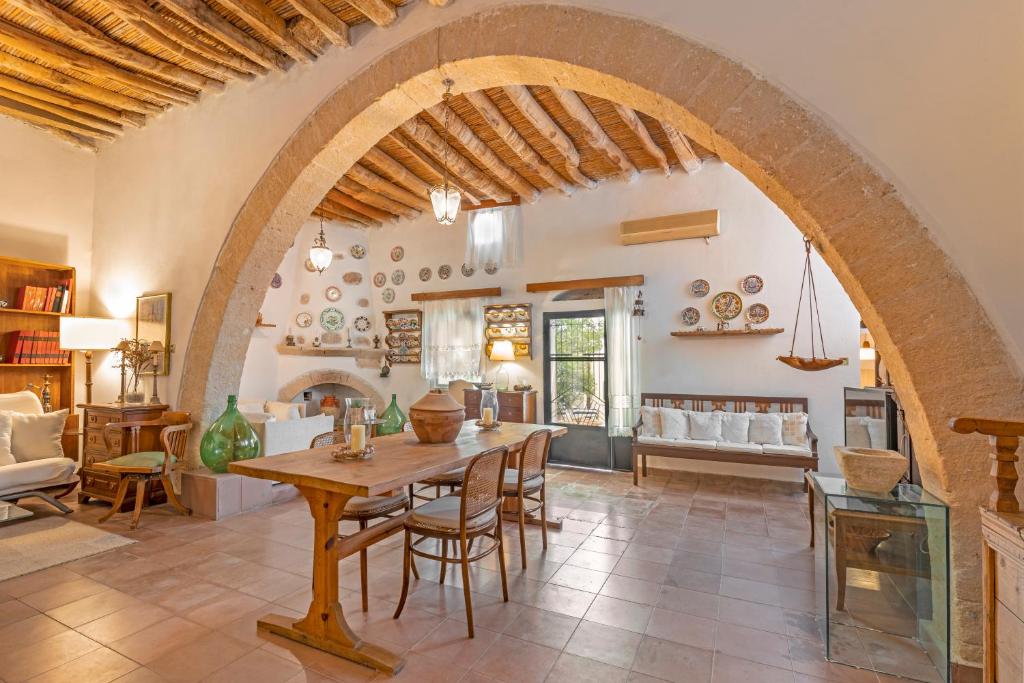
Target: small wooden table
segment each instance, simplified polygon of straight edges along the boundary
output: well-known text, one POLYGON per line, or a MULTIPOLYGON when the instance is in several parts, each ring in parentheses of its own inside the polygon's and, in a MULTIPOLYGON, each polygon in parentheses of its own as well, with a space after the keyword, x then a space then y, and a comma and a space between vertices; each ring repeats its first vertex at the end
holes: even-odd
POLYGON ((397 516, 343 538, 338 535, 339 518, 350 497, 381 495, 467 464, 469 459, 490 448, 504 446, 518 450, 528 434, 537 429, 550 429, 555 437, 565 435, 566 428, 546 425, 505 423, 499 431, 483 431, 468 421, 456 442, 448 444, 420 444, 413 433, 404 432, 372 439, 376 450, 373 459, 338 463, 330 457, 331 446, 230 463, 229 471, 247 476, 293 484, 307 500, 314 523, 313 570, 313 597, 305 618, 294 622, 285 616, 269 615, 258 622, 258 629, 294 640, 393 675, 402 669, 404 661, 400 655, 385 648, 362 640, 346 622, 338 596, 338 561, 403 529, 405 515, 397 516))

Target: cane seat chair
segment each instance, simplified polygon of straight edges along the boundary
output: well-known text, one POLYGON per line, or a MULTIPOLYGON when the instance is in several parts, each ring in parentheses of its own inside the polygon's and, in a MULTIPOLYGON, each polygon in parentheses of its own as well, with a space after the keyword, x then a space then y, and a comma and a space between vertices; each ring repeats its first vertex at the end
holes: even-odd
POLYGON ((461 565, 468 634, 469 638, 474 638, 472 603, 470 589, 469 564, 496 552, 499 563, 504 602, 508 601, 507 579, 504 557, 500 508, 502 501, 502 485, 508 450, 505 446, 486 451, 474 457, 466 467, 460 492, 456 495, 442 496, 413 509, 404 523, 405 532, 402 594, 393 618, 398 619, 403 609, 409 592, 409 574, 415 567, 414 556, 439 561, 441 565, 440 582, 444 581, 446 567, 449 563, 461 565), (422 546, 431 539, 441 542, 441 555, 435 555, 422 546), (472 542, 477 540, 476 550, 473 555, 472 542), (453 550, 452 557, 447 553, 450 544, 453 550))
POLYGON ((551 432, 545 429, 535 431, 528 435, 521 448, 518 459, 518 469, 506 468, 504 475, 503 497, 518 500, 518 522, 522 569, 527 569, 525 530, 527 515, 539 514, 542 532, 543 548, 547 549, 547 526, 545 492, 545 469, 551 441, 551 432))
POLYGON ((152 481, 159 480, 171 506, 188 517, 192 511, 181 503, 174 491, 170 476, 173 469, 184 454, 189 433, 192 425, 189 412, 168 411, 156 420, 107 423, 103 430, 103 438, 108 451, 115 451, 113 440, 119 432, 123 443, 125 430, 129 432, 127 436, 127 454, 101 462, 92 463, 91 468, 118 476, 118 487, 111 510, 98 519, 102 524, 119 511, 127 495, 129 487, 135 483, 135 504, 130 524, 132 530, 137 529, 152 481), (143 431, 156 430, 162 451, 140 451, 140 435, 143 431))
MULTIPOLYGON (((403 491, 397 495, 385 496, 353 497, 348 500, 340 518, 344 521, 356 521, 360 530, 367 529, 371 520, 389 518, 397 514, 405 512, 410 506, 410 498, 403 491)), ((367 549, 362 549, 359 554, 360 563, 361 605, 363 612, 368 611, 368 558, 367 549)), ((310 448, 345 444, 344 431, 331 431, 316 436, 311 440, 310 448)))

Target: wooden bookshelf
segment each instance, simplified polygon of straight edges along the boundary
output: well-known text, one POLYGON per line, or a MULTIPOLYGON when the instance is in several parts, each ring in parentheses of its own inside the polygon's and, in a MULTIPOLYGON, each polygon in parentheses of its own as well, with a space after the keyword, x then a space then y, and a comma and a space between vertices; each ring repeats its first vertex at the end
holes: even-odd
POLYGON ((17 330, 35 330, 58 331, 61 314, 47 311, 16 310, 18 288, 25 286, 52 287, 70 279, 71 285, 69 315, 74 315, 76 310, 77 285, 74 267, 0 256, 0 299, 7 301, 8 306, 0 309, 0 352, 5 356, 0 365, 0 394, 25 390, 30 383, 42 387, 44 373, 51 376, 51 402, 54 410, 66 409, 74 411, 74 384, 73 361, 66 364, 13 364, 7 356, 8 333, 17 330))

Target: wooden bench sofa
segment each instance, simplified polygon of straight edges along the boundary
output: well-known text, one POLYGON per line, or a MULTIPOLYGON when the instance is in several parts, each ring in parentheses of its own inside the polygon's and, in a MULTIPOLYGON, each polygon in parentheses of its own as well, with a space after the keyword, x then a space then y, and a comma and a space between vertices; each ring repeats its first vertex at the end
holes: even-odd
POLYGON ((655 456, 746 464, 798 468, 805 471, 818 471, 817 437, 812 430, 808 419, 806 429, 806 447, 791 445, 769 445, 758 443, 719 442, 669 439, 644 433, 644 415, 663 409, 672 409, 702 413, 717 411, 732 413, 808 413, 808 399, 800 397, 777 397, 644 393, 641 396, 641 418, 632 430, 632 460, 634 485, 638 484, 639 473, 647 477, 647 455, 655 456))

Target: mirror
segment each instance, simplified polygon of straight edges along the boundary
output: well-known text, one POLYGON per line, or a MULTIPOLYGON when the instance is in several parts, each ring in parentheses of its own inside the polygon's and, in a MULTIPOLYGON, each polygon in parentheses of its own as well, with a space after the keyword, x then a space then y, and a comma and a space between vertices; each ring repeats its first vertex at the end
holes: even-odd
POLYGON ((136 312, 136 325, 135 334, 136 338, 150 342, 160 341, 165 350, 159 357, 160 366, 158 374, 163 375, 169 375, 169 351, 172 350, 171 343, 171 293, 165 293, 143 295, 137 297, 136 312))

